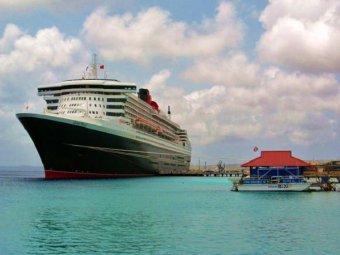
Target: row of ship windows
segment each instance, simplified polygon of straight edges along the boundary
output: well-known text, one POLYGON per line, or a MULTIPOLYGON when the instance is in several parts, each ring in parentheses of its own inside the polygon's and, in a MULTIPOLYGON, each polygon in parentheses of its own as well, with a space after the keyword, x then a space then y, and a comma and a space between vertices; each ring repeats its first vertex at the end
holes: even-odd
MULTIPOLYGON (((59 101, 75 101, 82 100, 86 100, 87 97, 65 97, 67 98, 63 98, 59 101)), ((91 100, 94 99, 92 100, 97 101, 98 98, 98 101, 104 101, 104 98, 96 97, 90 97, 87 99, 91 100)))
MULTIPOLYGON (((122 105, 106 105, 106 108, 105 105, 103 105, 103 108, 112 109, 124 109, 124 106, 122 105)), ((94 107, 97 107, 97 105, 98 104, 94 104, 94 107)), ((93 105, 89 104, 90 107, 93 105)), ((100 107, 101 109, 101 105, 98 105, 100 107)))
MULTIPOLYGON (((86 95, 85 94, 92 97, 93 96, 95 95, 100 96, 120 96, 124 95, 120 92, 84 92, 86 91, 82 92, 82 95, 86 95)), ((76 95, 75 94, 75 93, 66 92, 63 92, 59 93, 55 93, 54 96, 57 97, 63 96, 69 98, 76 95)), ((79 96, 79 92, 77 95, 79 96)))
POLYGON ((125 116, 124 113, 120 113, 110 112, 106 112, 106 116, 125 116))
POLYGON ((125 103, 127 101, 126 98, 107 98, 107 102, 121 102, 125 103))
POLYGON ((57 103, 60 101, 57 99, 53 99, 51 100, 46 100, 47 104, 52 104, 57 103))
MULTIPOLYGON (((106 112, 106 115, 105 112, 103 112, 103 115, 110 116, 124 116, 124 113, 120 113, 110 112, 106 112)), ((89 114, 98 114, 98 111, 89 111, 89 114)))
MULTIPOLYGON (((64 85, 60 87, 58 86, 59 87, 40 88, 39 87, 38 92, 58 91, 61 89, 67 90, 72 89, 110 89, 117 90, 115 89, 122 90, 136 90, 136 86, 132 86, 126 85, 125 86, 121 85, 88 85, 86 84, 82 85, 78 84, 76 85, 64 85)), ((98 94, 101 92, 97 92, 98 94)))
POLYGON ((67 97, 65 98, 61 98, 60 100, 61 102, 65 101, 69 101, 72 100, 70 101, 77 100, 86 100, 86 97, 73 97, 69 98, 71 97, 67 97))
MULTIPOLYGON (((65 97, 67 98, 63 98, 59 101, 63 102, 66 101, 71 101, 86 100, 87 97, 65 97)), ((106 102, 126 102, 126 98, 107 98, 106 102)), ((88 97, 88 100, 92 101, 93 98, 93 101, 104 101, 104 98, 96 97, 88 97)), ((59 100, 58 99, 55 99, 51 100, 47 100, 45 101, 49 104, 55 103, 58 103, 59 100)))
POLYGON ((65 111, 61 113, 65 113, 65 112, 69 114, 70 113, 78 113, 80 112, 76 110, 72 110, 72 112, 70 109, 69 111, 65 111))
MULTIPOLYGON (((97 107, 97 105, 98 104, 94 104, 94 107, 97 107)), ((102 108, 101 107, 101 105, 99 103, 98 107, 102 108)), ((89 104, 90 108, 92 105, 93 104, 89 104)), ((105 108, 105 105, 103 105, 103 108, 105 108)))
MULTIPOLYGON (((124 106, 122 105, 106 105, 106 108, 105 105, 103 105, 103 108, 112 109, 124 109, 124 106)), ((83 106, 82 104, 71 104, 67 107, 72 107, 83 106)), ((57 108, 57 106, 48 106, 47 109, 52 110, 58 109, 57 108)), ((65 104, 60 106, 62 108, 64 108, 68 106, 65 104)), ((97 107, 97 104, 94 104, 94 107, 97 107)), ((99 104, 98 107, 101 108, 101 104, 99 104)), ((93 104, 89 104, 90 108, 92 105, 93 104)))
MULTIPOLYGON (((107 113, 103 112, 103 115, 110 116, 124 116, 124 113, 107 112, 105 112, 107 113)), ((73 110, 69 110, 67 111, 62 111, 59 113, 63 114, 68 113, 66 114, 78 113, 81 111, 73 110)), ((92 114, 97 114, 98 116, 98 111, 90 111, 87 113, 92 114)))

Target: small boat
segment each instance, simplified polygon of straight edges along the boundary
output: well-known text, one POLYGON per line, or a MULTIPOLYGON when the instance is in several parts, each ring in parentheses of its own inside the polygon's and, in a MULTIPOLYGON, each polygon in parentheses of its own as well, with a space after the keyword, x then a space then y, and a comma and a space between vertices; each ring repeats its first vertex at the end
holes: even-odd
POLYGON ((233 184, 233 191, 309 191, 310 186, 311 184, 306 182, 303 176, 282 176, 260 177, 256 177, 246 176, 241 178, 239 182, 233 184))

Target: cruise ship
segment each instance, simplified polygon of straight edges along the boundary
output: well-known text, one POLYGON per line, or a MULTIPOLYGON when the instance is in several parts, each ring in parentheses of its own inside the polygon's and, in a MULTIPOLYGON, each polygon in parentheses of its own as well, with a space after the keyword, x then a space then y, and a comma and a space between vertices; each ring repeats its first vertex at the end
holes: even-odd
POLYGON ((43 97, 47 105, 42 113, 18 113, 17 117, 27 131, 34 143, 44 167, 46 179, 75 178, 115 178, 163 175, 179 175, 188 173, 191 159, 191 147, 187 132, 171 119, 170 106, 167 113, 162 112, 156 102, 152 100, 149 90, 141 88, 137 91, 136 84, 123 82, 112 79, 98 79, 97 74, 97 65, 95 57, 91 69, 91 76, 38 87, 38 95, 43 97))

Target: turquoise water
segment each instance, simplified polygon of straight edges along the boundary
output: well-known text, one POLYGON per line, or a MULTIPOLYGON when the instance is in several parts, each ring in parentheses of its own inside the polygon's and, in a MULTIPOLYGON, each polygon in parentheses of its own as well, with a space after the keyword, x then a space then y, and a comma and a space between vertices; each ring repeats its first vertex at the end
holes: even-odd
POLYGON ((308 193, 240 193, 230 191, 231 184, 227 179, 219 177, 171 177, 109 180, 49 181, 27 178, 0 178, 0 254, 221 254, 339 254, 340 246, 340 192, 308 193))

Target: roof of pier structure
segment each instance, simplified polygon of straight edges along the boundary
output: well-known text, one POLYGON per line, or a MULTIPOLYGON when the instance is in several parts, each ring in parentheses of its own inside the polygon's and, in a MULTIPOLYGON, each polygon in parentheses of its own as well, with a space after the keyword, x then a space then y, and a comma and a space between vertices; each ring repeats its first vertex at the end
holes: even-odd
POLYGON ((251 160, 241 165, 243 167, 256 167, 265 166, 269 167, 286 166, 310 166, 310 164, 298 158, 292 156, 292 152, 290 151, 261 151, 261 156, 251 160))

